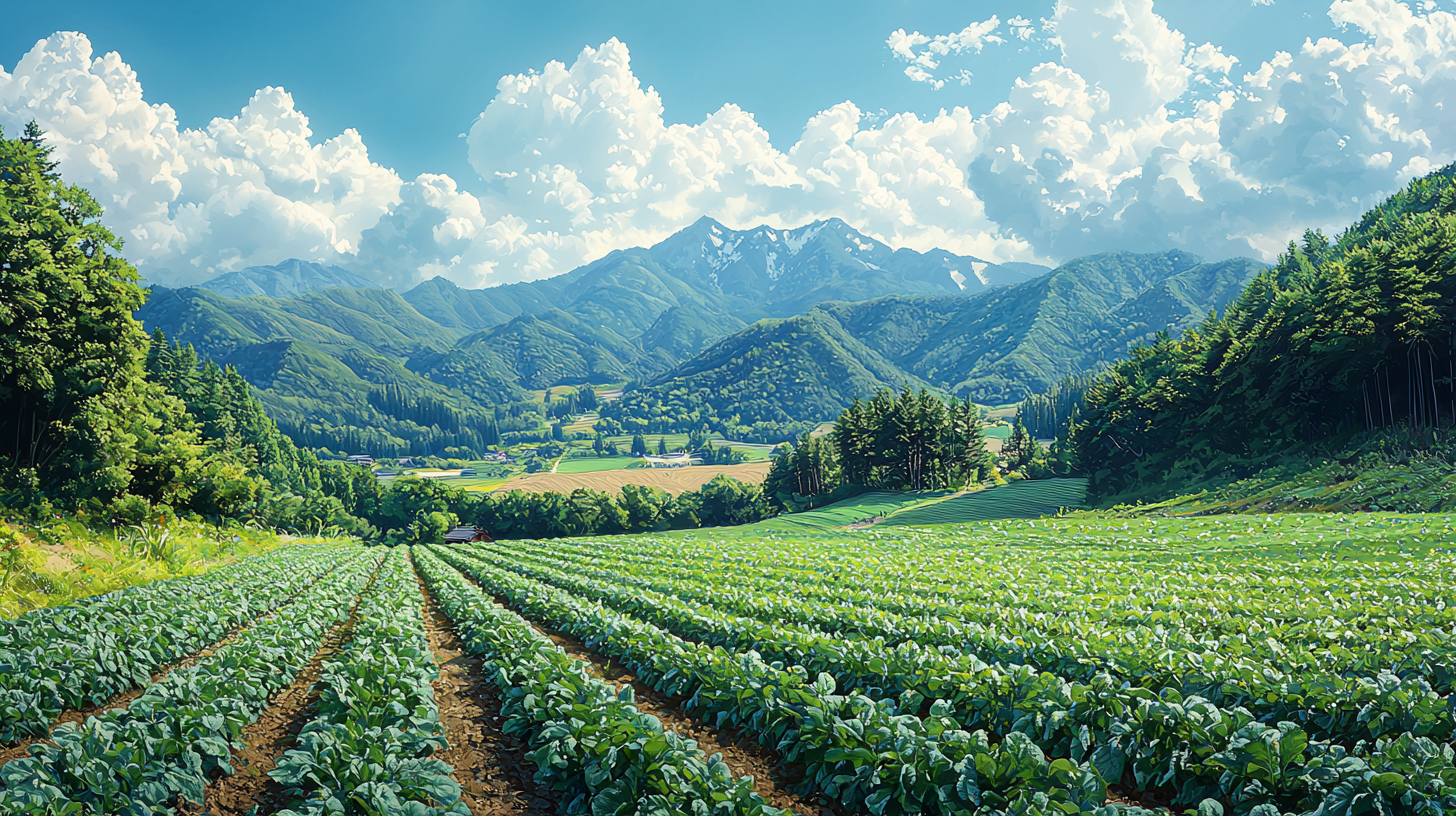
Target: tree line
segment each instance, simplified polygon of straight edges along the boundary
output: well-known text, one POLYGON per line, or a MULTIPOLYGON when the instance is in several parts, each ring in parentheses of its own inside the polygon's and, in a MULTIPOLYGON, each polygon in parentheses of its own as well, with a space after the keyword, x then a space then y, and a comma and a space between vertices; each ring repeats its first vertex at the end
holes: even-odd
POLYGON ((964 486, 994 477, 995 459, 986 449, 979 408, 970 400, 947 400, 925 390, 916 393, 907 388, 896 394, 884 388, 867 400, 856 399, 838 417, 833 431, 825 437, 801 436, 796 445, 782 447, 774 458, 764 489, 771 496, 817 496, 847 485, 871 488, 911 490, 942 489, 964 486))
POLYGON ((1072 436, 1095 499, 1151 497, 1184 486, 1243 478, 1282 461, 1333 455, 1355 438, 1375 434, 1395 435, 1412 447, 1449 443, 1456 418, 1456 231, 1456 168, 1455 164, 1410 183, 1332 241, 1317 231, 1306 232, 1221 315, 1213 315, 1177 339, 1164 335, 1140 347, 1091 385, 1072 436))
POLYGON ((569 494, 516 491, 484 494, 468 492, 440 480, 408 478, 381 483, 364 468, 338 465, 323 468, 333 482, 329 487, 351 513, 372 526, 365 534, 388 541, 407 543, 439 542, 450 528, 458 524, 474 525, 497 539, 528 538, 534 539, 644 532, 752 523, 773 516, 775 512, 759 487, 720 475, 699 489, 673 495, 653 486, 625 485, 619 496, 580 487, 569 494))
POLYGON ((1017 405, 1016 420, 1024 426, 1033 439, 1047 439, 1065 436, 1070 425, 1077 417, 1085 401, 1086 392, 1096 377, 1092 375, 1083 374, 1064 378, 1047 393, 1029 395, 1017 405))

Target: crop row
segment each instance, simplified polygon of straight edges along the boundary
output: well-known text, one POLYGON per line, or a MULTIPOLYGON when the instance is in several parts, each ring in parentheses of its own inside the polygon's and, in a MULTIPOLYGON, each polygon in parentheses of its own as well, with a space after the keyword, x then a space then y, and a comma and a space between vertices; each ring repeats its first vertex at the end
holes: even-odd
POLYGON ((867 809, 874 814, 1037 812, 1089 813, 1104 807, 1106 787, 1092 767, 1065 758, 1049 760, 1026 734, 1014 733, 994 744, 988 731, 966 732, 937 705, 924 717, 900 712, 895 702, 856 694, 838 695, 833 677, 823 673, 812 679, 802 667, 764 663, 757 653, 737 653, 687 641, 644 622, 554 588, 494 568, 443 549, 440 556, 531 616, 619 659, 661 692, 687 696, 686 709, 711 724, 741 727, 806 770, 806 780, 825 795, 851 809, 867 809))
MULTIPOLYGON (((1351 591, 1358 576, 1298 577, 1299 592, 1258 602, 1245 597, 1229 598, 1228 587, 1169 580, 1161 573, 1156 583, 1133 590, 1132 577, 1144 574, 1121 559, 1101 564, 1095 556, 1083 562, 1089 575, 1110 571, 1099 584, 1080 593, 1050 593, 1027 598, 1020 588, 1005 587, 1007 568, 987 570, 982 582, 956 585, 965 575, 946 574, 945 581, 885 580, 872 573, 849 580, 819 568, 790 568, 778 562, 743 562, 715 552, 703 558, 688 558, 694 550, 667 554, 651 546, 637 549, 629 539, 619 542, 565 542, 549 551, 646 569, 676 578, 731 582, 758 591, 788 591, 819 600, 880 607, 905 614, 934 616, 991 626, 1056 627, 1099 625, 1109 628, 1155 626, 1185 631, 1203 640, 1215 636, 1261 635, 1277 629, 1285 639, 1298 639, 1307 634, 1319 641, 1359 638, 1354 630, 1398 618, 1405 629, 1442 630, 1456 621, 1456 607, 1449 606, 1440 589, 1452 570, 1449 564, 1422 580, 1414 575, 1383 574, 1362 593, 1351 591), (1371 604, 1365 594, 1380 599, 1371 604)), ((1287 569, 1269 577, 1271 585, 1289 588, 1294 579, 1287 569)))
MULTIPOLYGON (((927 702, 913 687, 904 689, 898 703, 913 710, 929 702, 930 718, 963 727, 969 721, 985 725, 1003 744, 1033 741, 1055 756, 1086 756, 1103 778, 1128 781, 1136 790, 1173 789, 1179 802, 1191 804, 1211 798, 1232 804, 1237 812, 1340 812, 1342 808, 1413 812, 1456 805, 1456 770, 1449 747, 1408 732, 1351 749, 1338 744, 1311 741, 1305 731, 1290 721, 1271 726, 1253 721, 1245 711, 1223 712, 1201 700, 1159 699, 1144 691, 1122 689, 1106 684, 1090 687, 1047 686, 1047 675, 992 676, 942 675, 931 665, 921 665, 922 678, 941 685, 944 696, 927 702), (1036 700, 1038 681, 1046 695, 1036 700)), ((602 610, 566 592, 452 553, 452 562, 515 603, 595 641, 627 662, 637 659, 640 672, 678 685, 672 691, 692 693, 681 686, 699 669, 690 660, 654 655, 653 626, 602 610)), ((897 659, 893 651, 872 658, 861 652, 856 658, 864 666, 878 659, 882 673, 896 670, 884 661, 897 659)), ((809 658, 825 662, 827 643, 807 643, 809 658)), ((897 703, 883 696, 873 705, 894 711, 897 703)), ((745 663, 760 657, 752 652, 736 658, 745 663)), ((700 705, 701 689, 690 704, 700 705)))
POLYGON ((519 734, 532 749, 530 757, 538 767, 536 780, 559 793, 567 814, 694 814, 698 816, 773 816, 778 813, 753 792, 749 778, 736 780, 720 756, 706 757, 694 742, 664 729, 660 721, 635 707, 630 686, 618 691, 587 672, 586 664, 567 655, 516 614, 499 606, 455 570, 427 551, 416 549, 416 565, 438 603, 458 629, 469 651, 482 657, 503 697, 504 733, 519 734))
MULTIPOLYGON (((1220 707, 1205 699, 1124 687, 1103 675, 1084 685, 1019 666, 990 666, 963 655, 907 643, 892 647, 878 640, 845 639, 791 625, 764 623, 685 603, 670 596, 501 559, 499 566, 648 621, 684 638, 739 651, 755 650, 767 659, 799 665, 809 673, 828 672, 841 687, 859 689, 875 700, 896 699, 903 709, 923 711, 936 705, 964 729, 983 728, 999 739, 1017 731, 1033 738, 1050 756, 1092 761, 1106 780, 1121 781, 1133 790, 1169 790, 1177 803, 1194 804, 1210 796, 1239 797, 1249 781, 1228 766, 1230 746, 1269 724, 1290 721, 1308 738, 1312 734, 1348 749, 1368 739, 1409 735, 1448 740, 1453 733, 1448 702, 1425 689, 1425 696, 1390 675, 1386 685, 1357 680, 1342 688, 1314 689, 1295 703, 1263 706, 1261 725, 1245 707, 1220 707)), ((495 569, 481 560, 462 558, 461 564, 476 571, 495 569)))
POLYGON ((302 728, 297 747, 286 752, 270 775, 286 786, 298 802, 279 816, 316 816, 354 812, 423 816, 470 815, 461 801, 459 787, 450 776, 452 767, 430 755, 447 747, 431 684, 438 674, 422 621, 423 597, 405 548, 392 549, 369 591, 359 600, 350 639, 337 658, 326 663, 321 674, 317 716, 302 728))
POLYGON ((109 594, 91 602, 46 610, 41 615, 28 615, 0 627, 0 742, 45 734, 61 712, 99 704, 132 687, 146 685, 158 668, 221 640, 232 630, 270 611, 335 567, 341 559, 360 552, 358 548, 324 546, 286 549, 213 570, 201 577, 163 581, 109 594))
POLYGON ((32 745, 30 757, 13 760, 0 769, 0 812, 19 814, 91 813, 140 815, 166 809, 180 796, 199 803, 210 774, 231 772, 230 757, 244 729, 256 720, 271 694, 291 683, 319 651, 331 628, 348 617, 355 597, 367 585, 381 558, 361 553, 271 615, 256 622, 211 655, 156 682, 126 708, 109 710, 80 724, 64 723, 53 730, 50 742, 32 745))
MULTIPOLYGON (((1169 689, 1156 692, 1115 682, 1108 674, 1096 674, 1083 683, 1019 664, 990 664, 960 652, 908 642, 890 645, 879 639, 850 638, 784 622, 767 622, 688 602, 590 570, 556 568, 518 557, 494 559, 491 564, 597 600, 619 610, 645 619, 683 637, 739 650, 753 649, 768 657, 798 663, 813 671, 829 671, 842 685, 875 690, 888 697, 913 692, 929 699, 946 698, 962 700, 967 708, 962 725, 1010 728, 1027 718, 1060 721, 1063 729, 1078 723, 1057 712, 1071 709, 1077 697, 1097 688, 1107 704, 1128 711, 1159 702, 1199 709, 1203 727, 1218 722, 1292 721, 1315 737, 1345 744, 1410 732, 1446 742, 1456 731, 1452 701, 1415 678, 1403 678, 1387 673, 1374 678, 1331 678, 1321 683, 1304 683, 1295 688, 1267 683, 1226 688, 1219 705, 1210 700, 1169 689)), ((1207 734, 1193 734, 1190 742, 1207 743, 1207 734)), ((1172 750, 1164 736, 1159 738, 1163 750, 1172 750)), ((471 551, 457 547, 456 551, 471 558, 471 551)))
MULTIPOLYGON (((678 580, 654 574, 650 568, 604 568, 590 566, 611 561, 550 555, 528 544, 508 549, 500 545, 476 547, 476 551, 508 555, 512 561, 546 564, 584 572, 593 570, 630 584, 768 622, 788 621, 846 635, 969 649, 989 662, 1024 664, 1074 680, 1089 681, 1101 672, 1155 691, 1171 687, 1183 693, 1236 701, 1269 688, 1293 688, 1297 694, 1304 685, 1328 682, 1347 673, 1378 677, 1400 667, 1399 660, 1387 665, 1377 659, 1381 646, 1415 637, 1394 628, 1377 628, 1365 634, 1373 640, 1368 654, 1344 649, 1324 649, 1322 662, 1311 649, 1293 650, 1307 659, 1282 661, 1279 667, 1242 653, 1231 644, 1191 651, 1175 647, 1171 631, 1161 627, 1098 633, 1069 628, 1051 633, 1008 632, 929 616, 914 616, 846 603, 807 599, 785 589, 757 590, 737 586, 731 578, 678 580), (1348 664, 1356 660, 1364 668, 1359 672, 1351 671, 1348 664)), ((1451 650, 1423 642, 1416 670, 1409 667, 1399 673, 1447 693, 1453 685, 1451 650)))
MULTIPOLYGON (((1178 521, 1126 541, 1101 529, 1092 534, 1067 521, 1023 521, 1002 530, 988 524, 955 531, 906 530, 889 536, 874 530, 850 534, 850 541, 772 538, 754 540, 688 540, 666 552, 650 537, 615 537, 607 541, 562 541, 563 549, 595 556, 638 559, 656 567, 697 569, 709 575, 793 581, 873 598, 886 591, 992 616, 986 622, 1053 611, 1055 617, 1083 615, 1101 620, 1176 625, 1203 619, 1207 628, 1229 627, 1235 632, 1243 621, 1270 619, 1282 625, 1300 621, 1362 621, 1386 612, 1414 625, 1441 627, 1456 620, 1443 589, 1454 567, 1450 555, 1389 561, 1390 550, 1379 550, 1386 562, 1361 560, 1346 548, 1340 557, 1315 560, 1289 558, 1276 543, 1297 534, 1283 549, 1327 550, 1326 536, 1365 535, 1368 531, 1319 525, 1319 532, 1277 524, 1243 522, 1228 538, 1244 544, 1236 551, 1217 545, 1206 527, 1195 535, 1166 536, 1178 521)), ((1441 534, 1423 528, 1406 531, 1415 539, 1443 540, 1441 534)), ((1396 553, 1408 539, 1397 539, 1396 553)))

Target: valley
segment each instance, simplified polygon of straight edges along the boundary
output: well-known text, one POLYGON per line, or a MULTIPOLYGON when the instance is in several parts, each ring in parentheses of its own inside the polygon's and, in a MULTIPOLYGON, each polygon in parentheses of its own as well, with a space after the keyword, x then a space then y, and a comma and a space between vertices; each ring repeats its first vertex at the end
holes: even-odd
POLYGON ((1456 559, 1456 164, 1415 177, 1332 238, 1311 228, 1269 264, 1241 257, 1211 260, 1177 249, 1096 252, 1047 267, 888 246, 835 218, 734 230, 705 217, 648 247, 614 250, 558 276, 469 290, 438 277, 393 289, 385 271, 295 259, 232 270, 192 287, 144 286, 87 190, 66 184, 37 125, 0 140, 0 678, 0 811, 9 815, 494 816, 504 813, 629 816, 1440 816, 1456 807, 1456 681, 1449 596, 1456 559))

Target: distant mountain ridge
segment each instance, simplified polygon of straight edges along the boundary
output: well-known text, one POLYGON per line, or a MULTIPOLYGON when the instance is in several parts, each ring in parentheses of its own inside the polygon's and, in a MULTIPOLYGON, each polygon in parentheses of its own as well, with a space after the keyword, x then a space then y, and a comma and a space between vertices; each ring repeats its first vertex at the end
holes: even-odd
POLYGON ((403 294, 422 314, 443 325, 478 331, 523 315, 557 307, 629 338, 641 334, 666 310, 685 306, 719 315, 732 315, 744 321, 801 314, 817 303, 833 300, 860 300, 894 294, 929 295, 972 295, 999 286, 1025 282, 1051 270, 1032 264, 993 264, 939 250, 922 253, 907 249, 893 250, 835 218, 786 231, 763 227, 738 231, 706 217, 652 247, 620 250, 558 277, 477 290, 462 289, 440 278, 428 281, 403 294))
POLYGON ((260 295, 272 298, 291 297, 315 290, 334 287, 373 288, 376 284, 343 268, 293 259, 271 266, 256 266, 225 274, 196 285, 228 297, 243 297, 260 295))
POLYGON ((752 429, 765 422, 803 431, 877 388, 929 387, 986 404, 1006 404, 1049 389, 1066 376, 1091 371, 1125 357, 1132 346, 1165 331, 1176 334, 1230 303, 1265 266, 1248 258, 1208 263, 1195 255, 1174 251, 1154 254, 1109 253, 1077 259, 1034 279, 971 297, 890 296, 863 301, 821 303, 799 318, 758 321, 634 390, 603 412, 630 430, 657 432, 685 430, 671 422, 672 417, 690 417, 713 426, 752 429))
POLYGON ((334 286, 339 270, 298 261, 228 274, 202 287, 155 291, 137 317, 214 359, 237 366, 285 428, 310 445, 367 435, 383 422, 394 439, 439 437, 428 425, 440 404, 464 416, 519 416, 533 393, 557 385, 634 382, 622 410, 659 417, 668 409, 756 426, 760 438, 774 435, 767 428, 830 418, 845 401, 879 387, 924 386, 986 402, 1008 402, 1124 356, 1131 344, 1161 330, 1180 331, 1228 301, 1262 265, 1245 258, 1210 264, 1185 253, 1110 253, 1073 260, 1053 270, 1027 265, 995 265, 941 251, 892 250, 833 220, 793 230, 731 230, 707 218, 654 247, 619 251, 557 278, 470 291, 437 278, 404 293, 373 286, 334 286))

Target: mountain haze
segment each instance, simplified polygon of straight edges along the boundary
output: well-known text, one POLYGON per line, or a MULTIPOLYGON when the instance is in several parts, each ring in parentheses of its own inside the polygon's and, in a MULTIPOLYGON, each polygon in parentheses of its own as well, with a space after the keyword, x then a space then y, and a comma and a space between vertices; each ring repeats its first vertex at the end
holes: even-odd
POLYGON ((330 266, 294 259, 272 266, 257 266, 222 275, 196 285, 229 297, 240 297, 259 295, 275 298, 289 297, 318 289, 336 287, 369 288, 377 286, 367 279, 336 266, 330 266))

